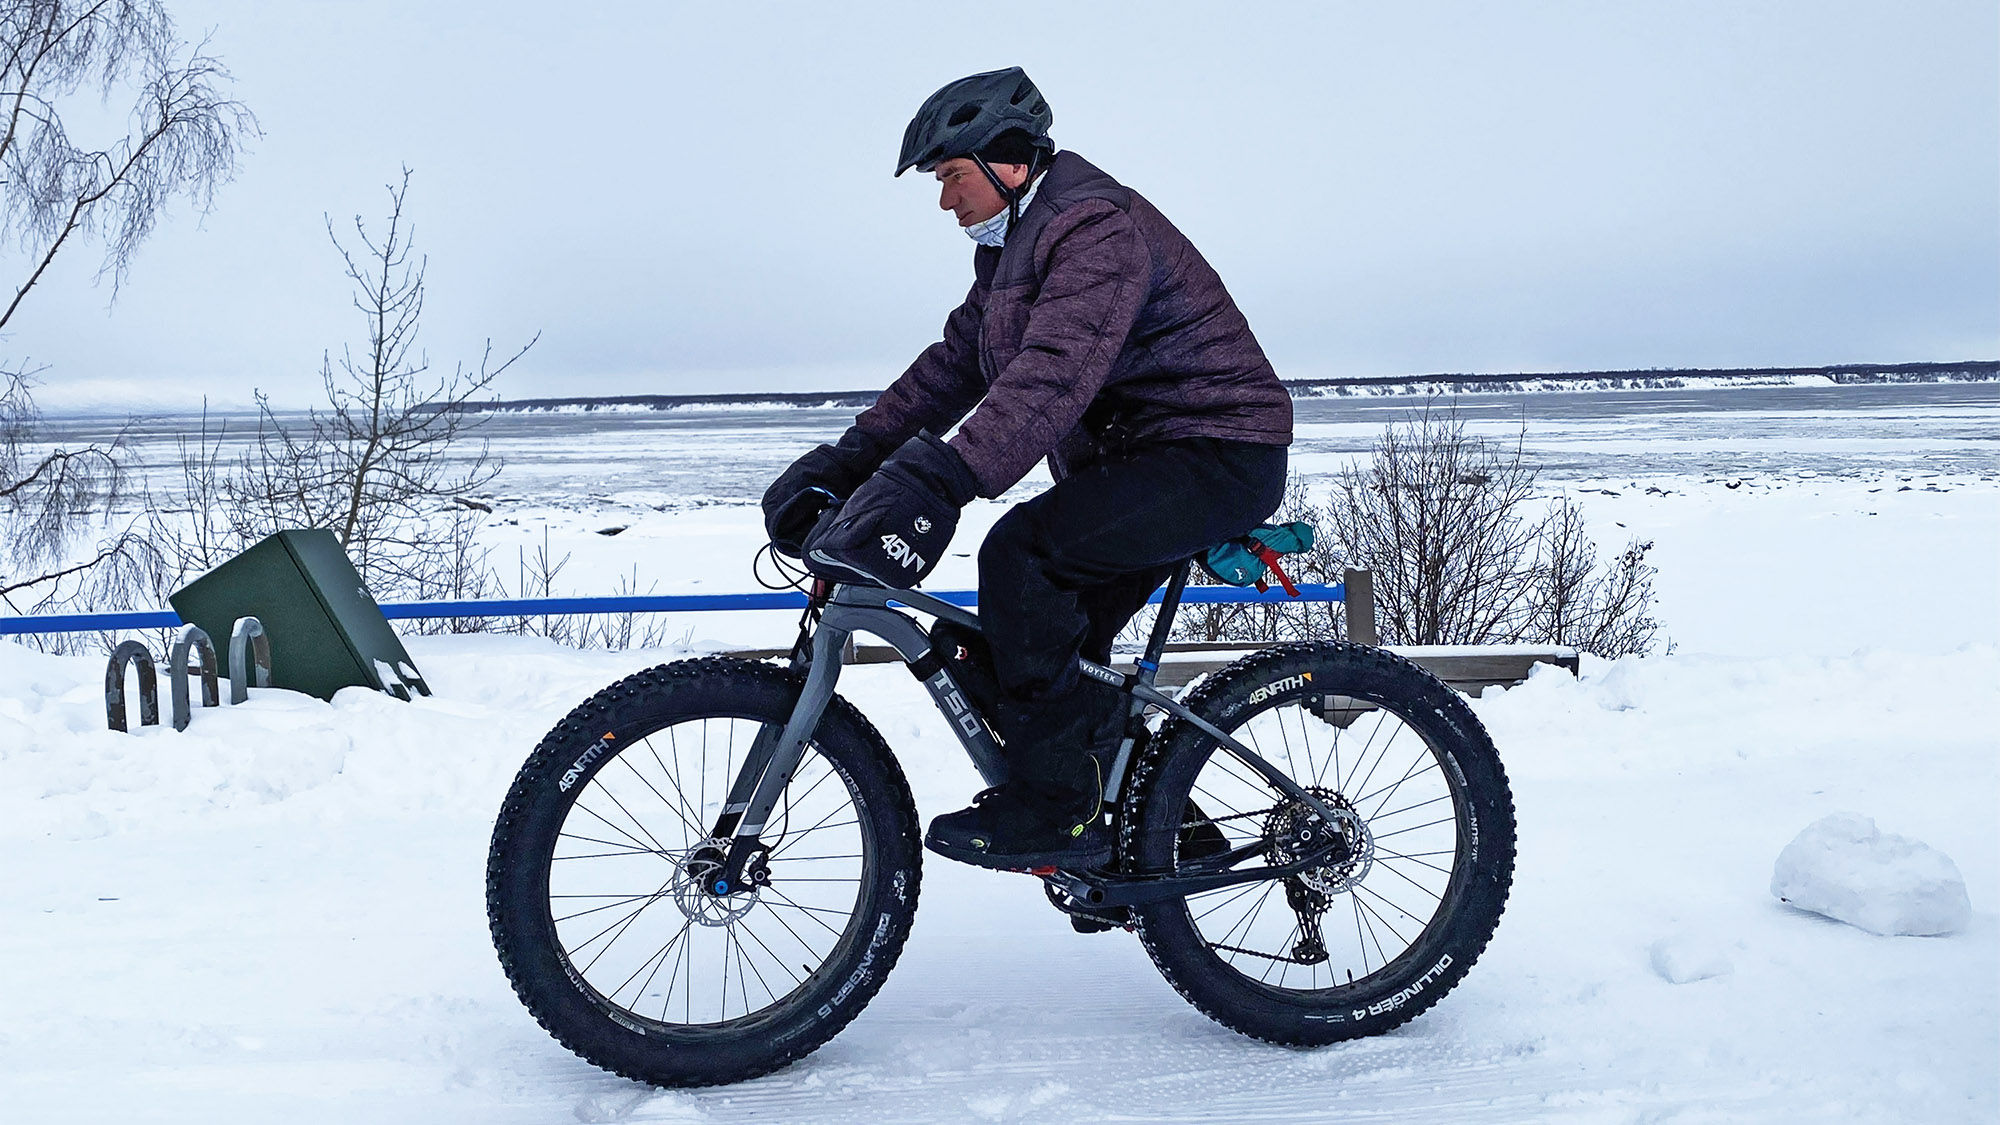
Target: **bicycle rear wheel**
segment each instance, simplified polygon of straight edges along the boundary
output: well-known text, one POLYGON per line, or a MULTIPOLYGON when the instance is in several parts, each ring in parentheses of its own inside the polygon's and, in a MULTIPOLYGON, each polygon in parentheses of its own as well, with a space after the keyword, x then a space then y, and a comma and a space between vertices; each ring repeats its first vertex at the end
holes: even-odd
MULTIPOLYGON (((1267 760, 1339 814, 1345 858, 1289 877, 1249 883, 1134 908, 1141 939, 1163 975, 1199 1010, 1243 1034, 1287 1044, 1310 1045, 1381 1033, 1422 1013, 1456 985, 1489 942, 1505 903, 1514 863, 1514 815, 1505 773, 1484 729, 1458 694, 1419 667, 1386 651, 1347 644, 1303 644, 1266 649, 1220 672, 1187 700, 1191 709, 1267 760)), ((1245 863, 1286 864, 1313 852, 1328 826, 1190 725, 1170 721, 1127 789, 1124 850, 1144 872, 1175 872, 1232 849, 1245 849, 1245 863)))
POLYGON ((798 696, 799 680, 769 665, 712 659, 661 666, 626 678, 579 706, 542 741, 517 776, 495 828, 488 863, 488 912, 497 952, 518 995, 547 1030, 574 1053, 607 1070, 662 1086, 706 1085, 750 1078, 801 1057, 835 1035, 872 997, 900 952, 915 909, 920 875, 916 816, 904 776, 873 727, 843 699, 831 702, 761 839, 744 888, 726 897, 708 893, 730 842, 710 835, 745 752, 761 728, 786 721, 798 696))

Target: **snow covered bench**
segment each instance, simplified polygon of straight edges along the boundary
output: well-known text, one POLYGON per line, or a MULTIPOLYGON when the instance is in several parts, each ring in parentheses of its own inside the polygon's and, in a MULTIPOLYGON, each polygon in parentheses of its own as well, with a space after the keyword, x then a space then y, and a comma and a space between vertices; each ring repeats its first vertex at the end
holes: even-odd
MULTIPOLYGON (((1575 674, 1579 667, 1578 650, 1564 646, 1510 645, 1473 645, 1465 646, 1389 646, 1389 650, 1414 661, 1462 693, 1476 695, 1491 685, 1509 686, 1524 681, 1536 663, 1553 664, 1575 674)), ((1267 645, 1235 643, 1170 643, 1155 683, 1163 688, 1183 686, 1204 673, 1214 671, 1267 645)))

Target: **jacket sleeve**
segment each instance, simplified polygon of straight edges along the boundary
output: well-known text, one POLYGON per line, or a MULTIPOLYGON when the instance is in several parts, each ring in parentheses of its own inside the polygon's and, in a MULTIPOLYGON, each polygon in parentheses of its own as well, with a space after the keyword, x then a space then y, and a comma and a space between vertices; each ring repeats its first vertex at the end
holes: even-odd
POLYGON ((1150 284, 1150 254, 1136 225, 1124 211, 1100 201, 1073 207, 1044 230, 1035 250, 1049 263, 1039 293, 1029 310, 1020 352, 1000 372, 980 405, 950 442, 980 481, 982 496, 997 496, 1017 482, 1073 429, 1104 385, 1141 312, 1150 284))
POLYGON ((869 408, 856 417, 856 426, 895 449, 923 429, 940 435, 958 422, 980 399, 986 390, 979 363, 978 344, 986 293, 986 281, 982 275, 974 282, 964 302, 948 316, 942 339, 926 348, 907 369, 869 408))

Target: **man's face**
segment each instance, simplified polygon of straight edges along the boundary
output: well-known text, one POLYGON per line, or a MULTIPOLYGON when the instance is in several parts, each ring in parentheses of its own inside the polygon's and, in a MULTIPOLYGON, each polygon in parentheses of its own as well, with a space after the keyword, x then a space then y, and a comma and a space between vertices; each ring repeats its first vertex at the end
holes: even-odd
MULTIPOLYGON (((940 208, 954 213, 960 226, 964 227, 988 220, 1006 209, 1007 203, 971 158, 960 157, 941 162, 934 168, 934 175, 940 184, 940 208)), ((993 173, 1011 190, 1017 189, 1026 181, 1028 168, 1021 164, 992 164, 993 173)))

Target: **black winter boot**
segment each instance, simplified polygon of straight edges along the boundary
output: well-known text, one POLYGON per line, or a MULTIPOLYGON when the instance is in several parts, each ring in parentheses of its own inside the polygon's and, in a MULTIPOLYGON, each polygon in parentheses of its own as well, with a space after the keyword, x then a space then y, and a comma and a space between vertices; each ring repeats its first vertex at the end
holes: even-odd
POLYGON ((1007 869, 1051 866, 1076 869, 1107 864, 1112 851, 1109 831, 1102 824, 1101 801, 1107 764, 1122 735, 1126 698, 1104 685, 1086 681, 1060 696, 1028 702, 1004 699, 993 709, 1010 775, 1004 786, 982 792, 971 807, 935 819, 926 837, 926 846, 946 857, 982 866, 1007 869))
POLYGON ((960 862, 996 869, 1022 869, 1053 867, 1073 870, 1100 867, 1109 862, 1112 852, 1109 831, 1103 826, 1093 799, 1089 813, 1067 814, 1053 809, 1015 785, 983 790, 970 807, 934 818, 924 840, 927 849, 960 862))

